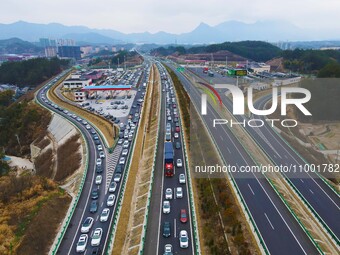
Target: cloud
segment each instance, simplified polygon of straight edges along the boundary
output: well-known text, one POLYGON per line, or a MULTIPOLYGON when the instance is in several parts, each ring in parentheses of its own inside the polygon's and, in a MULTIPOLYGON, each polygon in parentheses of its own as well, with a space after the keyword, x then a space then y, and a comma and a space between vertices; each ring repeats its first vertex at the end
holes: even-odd
POLYGON ((71 1, 61 0, 56 1, 36 0, 2 0, 0 12, 0 23, 9 23, 21 20, 30 22, 43 23, 57 22, 67 25, 83 25, 93 28, 109 28, 128 33, 133 32, 153 32, 164 31, 174 33, 181 33, 191 31, 201 22, 213 25, 229 20, 236 20, 246 22, 255 22, 259 20, 286 20, 303 28, 309 28, 313 27, 318 29, 329 28, 339 29, 340 25, 338 14, 340 10, 340 1, 336 0, 288 0, 284 1, 272 0, 258 0, 254 1, 244 0, 212 0, 208 1, 190 0, 173 0, 169 1, 157 0, 90 0, 75 0, 71 1))

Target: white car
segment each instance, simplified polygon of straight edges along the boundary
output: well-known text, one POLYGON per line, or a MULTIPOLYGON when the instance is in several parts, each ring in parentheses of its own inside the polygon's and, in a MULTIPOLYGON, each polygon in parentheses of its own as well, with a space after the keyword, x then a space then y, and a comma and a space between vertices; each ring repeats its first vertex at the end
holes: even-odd
POLYGON ((173 254, 172 251, 172 245, 170 244, 166 244, 164 247, 164 254, 162 255, 172 255, 173 254))
POLYGON ((181 230, 180 233, 179 238, 180 244, 180 248, 188 248, 188 246, 189 240, 188 235, 186 230, 181 230))
POLYGON ((127 156, 128 152, 128 149, 123 149, 122 154, 122 156, 127 156))
POLYGON ((177 139, 179 138, 179 134, 177 133, 178 132, 174 133, 174 138, 177 139))
POLYGON ((107 200, 107 206, 113 206, 115 201, 115 195, 114 194, 110 194, 107 200))
POLYGON ((118 173, 114 175, 114 182, 120 182, 121 178, 121 174, 119 173, 118 173))
POLYGON ((123 143, 123 139, 119 139, 118 141, 118 145, 124 144, 123 143))
POLYGON ((177 159, 176 164, 177 167, 180 168, 183 166, 182 161, 181 159, 177 159))
POLYGON ((80 253, 85 251, 87 244, 88 239, 88 235, 87 234, 84 234, 80 235, 80 236, 76 246, 76 252, 80 253))
POLYGON ((105 158, 105 153, 102 151, 100 151, 99 154, 100 158, 105 158))
POLYGON ((108 219, 110 213, 110 209, 108 208, 104 208, 102 211, 102 212, 100 216, 100 222, 106 222, 108 219))
POLYGON ((112 193, 116 191, 117 185, 117 183, 115 182, 111 182, 110 186, 109 187, 109 192, 113 192, 112 193))
POLYGON ((165 214, 169 214, 170 212, 170 201, 165 200, 164 202, 163 200, 163 213, 165 214))
POLYGON ((173 193, 171 188, 167 188, 165 192, 165 199, 169 200, 172 199, 173 193))
POLYGON ((102 182, 102 176, 101 175, 97 175, 95 180, 95 184, 98 185, 100 185, 102 182))
POLYGON ((129 141, 124 141, 123 146, 123 148, 128 148, 129 146, 129 141))
POLYGON ((185 184, 186 182, 185 174, 180 174, 179 177, 179 183, 181 184, 185 184))
POLYGON ((101 229, 103 228, 96 228, 92 236, 91 245, 92 246, 99 246, 100 244, 101 239, 103 230, 101 229))
POLYGON ((119 160, 119 164, 122 165, 126 164, 125 163, 125 157, 121 157, 119 160))
POLYGON ((94 220, 92 217, 87 217, 82 224, 81 229, 81 233, 88 233, 90 230, 93 224, 94 220))
POLYGON ((96 161, 96 165, 98 166, 102 164, 102 159, 100 158, 99 157, 96 161))
POLYGON ((183 198, 183 191, 182 187, 177 187, 176 190, 176 198, 183 198))
POLYGON ((97 147, 98 151, 102 151, 103 149, 102 145, 98 145, 97 147))
POLYGON ((86 129, 88 130, 92 128, 91 127, 90 125, 86 125, 86 129))

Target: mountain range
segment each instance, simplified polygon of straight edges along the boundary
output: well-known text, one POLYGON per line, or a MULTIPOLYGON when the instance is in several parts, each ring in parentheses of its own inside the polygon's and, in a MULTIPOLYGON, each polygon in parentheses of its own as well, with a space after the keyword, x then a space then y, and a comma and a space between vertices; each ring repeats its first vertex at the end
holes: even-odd
POLYGON ((152 33, 147 32, 141 33, 124 33, 111 29, 92 29, 85 26, 68 26, 57 23, 42 24, 32 23, 21 21, 9 24, 0 24, 0 39, 5 39, 15 37, 28 41, 33 42, 37 41, 41 38, 64 38, 73 39, 80 44, 85 44, 89 43, 94 44, 141 43, 148 43, 167 44, 171 43, 186 44, 197 44, 218 43, 228 41, 255 40, 269 41, 273 42, 280 41, 294 41, 315 40, 340 39, 340 33, 336 34, 332 31, 321 30, 323 31, 302 29, 286 21, 276 20, 272 21, 260 21, 250 24, 237 21, 226 21, 215 26, 211 26, 201 22, 195 29, 190 32, 178 34, 174 34, 161 31, 162 32, 152 33))

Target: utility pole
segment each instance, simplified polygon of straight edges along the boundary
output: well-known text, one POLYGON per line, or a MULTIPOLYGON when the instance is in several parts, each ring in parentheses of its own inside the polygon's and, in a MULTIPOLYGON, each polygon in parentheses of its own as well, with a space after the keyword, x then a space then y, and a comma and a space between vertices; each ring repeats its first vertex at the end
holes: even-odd
POLYGON ((227 57, 226 55, 226 70, 228 68, 227 57))

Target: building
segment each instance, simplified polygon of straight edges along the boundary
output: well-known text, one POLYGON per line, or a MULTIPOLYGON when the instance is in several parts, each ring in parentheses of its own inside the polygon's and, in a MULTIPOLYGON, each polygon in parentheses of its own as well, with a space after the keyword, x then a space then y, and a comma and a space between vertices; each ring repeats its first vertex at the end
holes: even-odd
POLYGON ((77 60, 81 59, 81 54, 80 47, 78 46, 59 46, 58 49, 58 56, 61 58, 72 58, 77 60))
POLYGON ((301 81, 301 77, 297 76, 298 77, 293 77, 280 79, 276 79, 272 82, 272 86, 281 86, 288 85, 300 82, 301 81))
POLYGON ((269 65, 265 63, 259 63, 253 62, 251 63, 247 66, 252 72, 257 73, 266 72, 270 72, 270 65, 269 65))
POLYGON ((63 85, 64 89, 72 90, 77 89, 81 89, 87 86, 88 86, 92 85, 92 81, 91 79, 81 78, 69 78, 63 81, 63 85))
POLYGON ((77 102, 82 102, 86 99, 86 95, 85 92, 81 91, 76 91, 72 94, 74 94, 74 100, 77 102))
POLYGON ((91 71, 83 75, 84 78, 91 79, 95 81, 96 80, 100 79, 102 77, 103 73, 100 71, 99 71, 93 70, 95 71, 91 71))
POLYGON ((57 48, 55 47, 49 46, 51 47, 45 47, 45 55, 47 58, 56 57, 57 55, 57 48))
POLYGON ((88 55, 93 52, 93 47, 91 46, 83 46, 81 47, 80 48, 81 52, 81 56, 82 58, 88 55))

